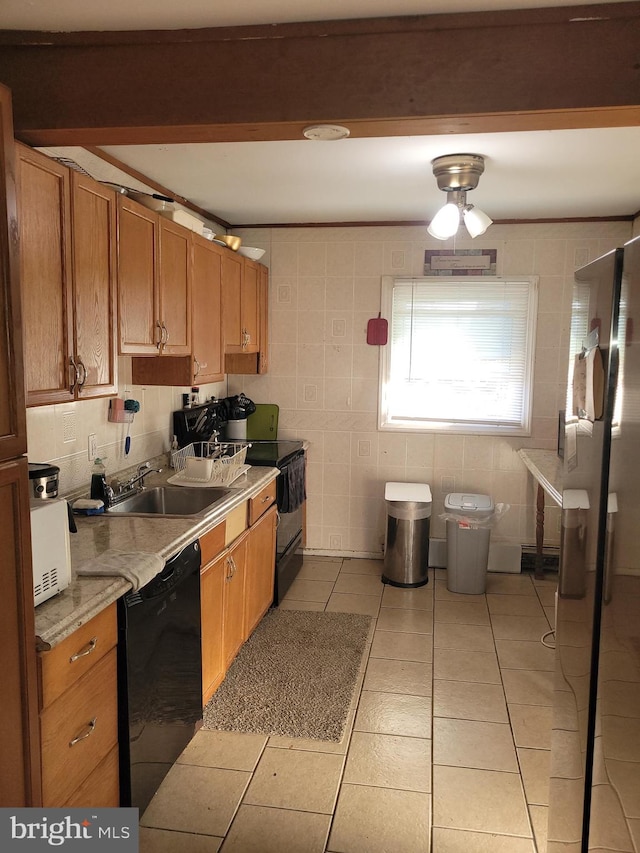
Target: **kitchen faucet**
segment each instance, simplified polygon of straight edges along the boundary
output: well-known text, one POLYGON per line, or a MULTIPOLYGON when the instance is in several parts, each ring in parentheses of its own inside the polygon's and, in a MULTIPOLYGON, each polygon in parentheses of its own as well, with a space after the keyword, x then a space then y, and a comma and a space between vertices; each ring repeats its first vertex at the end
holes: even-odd
POLYGON ((150 462, 145 462, 138 467, 136 475, 123 482, 114 479, 111 484, 106 487, 105 494, 107 501, 107 506, 111 506, 120 502, 134 493, 144 490, 144 480, 146 476, 152 473, 162 473, 162 468, 155 469, 150 467, 150 462))

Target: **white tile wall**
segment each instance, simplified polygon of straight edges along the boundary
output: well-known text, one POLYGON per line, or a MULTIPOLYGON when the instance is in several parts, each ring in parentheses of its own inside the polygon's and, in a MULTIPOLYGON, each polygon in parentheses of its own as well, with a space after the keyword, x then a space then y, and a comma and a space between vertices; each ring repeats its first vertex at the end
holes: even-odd
MULTIPOLYGON (((440 517, 446 492, 461 490, 484 492, 511 506, 493 532, 494 539, 530 545, 535 541, 535 491, 516 452, 522 446, 555 449, 558 409, 564 406, 563 378, 566 372, 569 311, 573 269, 632 238, 632 224, 614 222, 523 225, 494 225, 477 241, 458 239, 458 248, 497 248, 499 274, 539 274, 541 287, 536 355, 533 435, 527 439, 502 439, 490 437, 379 433, 376 429, 379 348, 366 345, 366 322, 379 312, 381 275, 421 274, 425 249, 449 247, 427 237, 421 226, 248 229, 238 231, 246 244, 267 249, 262 261, 270 268, 270 373, 262 377, 229 377, 229 383, 201 387, 201 395, 221 397, 243 391, 256 402, 274 402, 280 405, 280 436, 306 438, 309 442, 308 547, 313 550, 381 554, 384 531, 384 483, 390 480, 428 482, 433 490, 432 536, 443 537, 445 528, 440 517)), ((123 451, 126 426, 107 422, 108 399, 28 409, 27 418, 29 460, 60 464, 62 494, 89 484, 91 464, 87 455, 87 435, 94 432, 109 475, 169 449, 172 411, 180 406, 184 388, 133 387, 129 359, 119 360, 119 395, 140 400, 141 409, 131 426, 132 447, 128 458, 123 451)), ((547 544, 558 544, 558 510, 550 506, 545 529, 547 544)))
MULTIPOLYGON (((308 547, 313 550, 380 554, 384 535, 384 483, 390 480, 428 482, 434 495, 431 530, 433 537, 444 537, 443 503, 446 492, 460 490, 490 493, 495 501, 511 505, 493 531, 494 540, 529 545, 535 543, 535 490, 516 451, 523 446, 555 449, 558 409, 563 408, 573 270, 632 237, 631 222, 495 225, 477 240, 457 239, 458 248, 498 248, 498 274, 540 275, 540 294, 535 369, 533 434, 527 439, 503 439, 491 437, 380 433, 376 431, 379 348, 366 345, 366 322, 379 312, 381 275, 421 275, 425 249, 451 247, 429 238, 422 226, 284 228, 239 230, 246 244, 266 248, 263 260, 270 268, 271 368, 265 377, 229 377, 229 393, 245 392, 257 402, 272 402, 280 405, 280 436, 305 438, 310 442, 308 493, 308 547)), ((558 544, 558 510, 549 506, 545 530, 547 544, 558 544)))
MULTIPOLYGON (((124 453, 124 444, 128 425, 108 422, 109 399, 85 400, 72 403, 29 408, 27 414, 28 457, 30 462, 50 462, 60 467, 60 493, 64 495, 89 485, 92 463, 88 458, 88 435, 94 433, 97 438, 99 456, 105 460, 108 478, 122 470, 169 450, 172 431, 171 413, 181 406, 181 394, 191 388, 167 388, 155 386, 134 386, 131 381, 131 359, 121 357, 118 364, 119 378, 119 396, 139 400, 140 409, 130 426, 131 450, 127 457, 124 453)), ((200 387, 201 399, 212 396, 226 396, 226 382, 200 387)))

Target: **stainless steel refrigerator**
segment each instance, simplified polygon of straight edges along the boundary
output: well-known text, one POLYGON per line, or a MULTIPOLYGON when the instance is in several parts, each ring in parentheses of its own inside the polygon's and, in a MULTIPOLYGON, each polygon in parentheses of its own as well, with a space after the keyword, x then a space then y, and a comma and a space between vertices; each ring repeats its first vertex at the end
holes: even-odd
POLYGON ((575 272, 564 450, 563 498, 560 565, 557 602, 556 647, 548 836, 548 853, 587 851, 640 851, 640 237, 575 272))

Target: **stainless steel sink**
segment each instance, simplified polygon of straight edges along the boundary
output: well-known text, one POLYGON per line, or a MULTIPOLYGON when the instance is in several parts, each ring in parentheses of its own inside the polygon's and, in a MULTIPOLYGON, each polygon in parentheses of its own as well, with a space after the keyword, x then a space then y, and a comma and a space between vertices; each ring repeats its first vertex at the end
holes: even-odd
POLYGON ((111 515, 156 516, 167 516, 178 517, 195 515, 211 508, 229 494, 231 490, 217 487, 211 488, 194 488, 159 486, 144 489, 108 508, 107 513, 111 515))

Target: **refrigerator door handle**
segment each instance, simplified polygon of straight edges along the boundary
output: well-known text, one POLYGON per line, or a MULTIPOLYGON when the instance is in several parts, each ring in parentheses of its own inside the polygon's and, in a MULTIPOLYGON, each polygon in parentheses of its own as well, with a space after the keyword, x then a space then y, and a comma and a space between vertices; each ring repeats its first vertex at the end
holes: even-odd
POLYGON ((618 510, 617 493, 613 492, 608 494, 607 514, 605 540, 604 574, 603 581, 603 602, 608 605, 612 598, 613 568, 613 558, 615 523, 615 515, 618 510))

